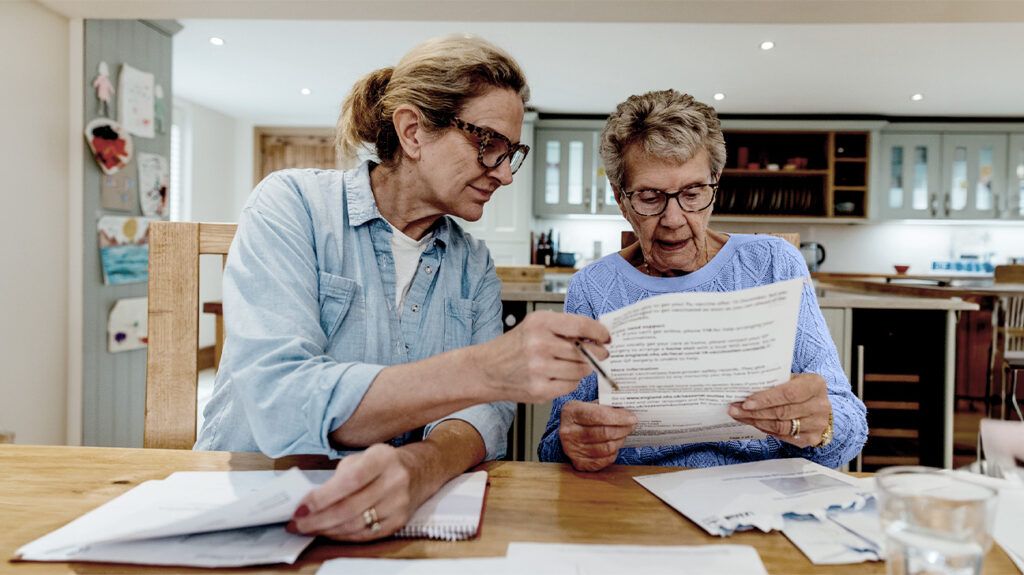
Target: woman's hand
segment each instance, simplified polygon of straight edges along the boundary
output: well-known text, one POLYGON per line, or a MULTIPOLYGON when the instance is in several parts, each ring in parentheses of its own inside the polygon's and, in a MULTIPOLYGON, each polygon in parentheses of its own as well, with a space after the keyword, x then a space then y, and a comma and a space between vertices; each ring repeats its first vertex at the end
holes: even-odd
POLYGON ((414 475, 418 467, 412 459, 414 455, 386 444, 376 444, 361 453, 348 456, 340 461, 333 476, 325 483, 308 494, 297 509, 287 528, 291 532, 312 535, 321 535, 341 541, 367 541, 391 535, 405 525, 425 497, 415 490, 420 483, 414 475))
POLYGON ((572 314, 540 311, 527 315, 523 323, 502 336, 473 348, 475 355, 474 361, 482 371, 483 382, 496 399, 528 403, 546 402, 575 390, 580 380, 594 370, 575 346, 575 341, 584 339, 588 351, 599 360, 607 358, 608 352, 603 345, 610 343, 610 334, 602 324, 594 319, 572 314))
POLYGON ((792 374, 791 379, 787 382, 753 394, 743 401, 732 404, 729 409, 729 415, 738 421, 752 426, 781 440, 801 448, 819 445, 830 418, 831 408, 825 381, 820 375, 813 373, 792 374), (794 420, 798 421, 798 433, 793 436, 794 420))
POLYGON ((637 421, 636 416, 627 410, 591 402, 569 401, 564 404, 561 411, 559 434, 563 450, 578 471, 597 471, 614 463, 626 437, 631 433, 637 421))

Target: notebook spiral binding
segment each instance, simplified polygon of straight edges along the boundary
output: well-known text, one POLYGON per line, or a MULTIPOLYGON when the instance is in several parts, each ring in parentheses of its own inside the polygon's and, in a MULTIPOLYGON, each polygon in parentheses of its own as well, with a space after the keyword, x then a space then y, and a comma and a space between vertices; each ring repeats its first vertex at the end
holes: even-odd
POLYGON ((404 527, 394 534, 395 537, 404 538, 424 538, 448 541, 457 541, 472 538, 476 534, 477 526, 463 523, 441 523, 434 522, 425 524, 409 524, 404 527))

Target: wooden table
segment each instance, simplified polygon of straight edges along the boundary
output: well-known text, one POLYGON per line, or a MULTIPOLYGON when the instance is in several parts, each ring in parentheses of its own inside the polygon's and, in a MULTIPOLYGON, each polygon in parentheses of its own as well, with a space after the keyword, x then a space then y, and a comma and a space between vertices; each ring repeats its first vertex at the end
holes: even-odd
MULTIPOLYGON (((565 465, 516 462, 491 462, 481 467, 491 472, 481 533, 473 540, 455 543, 424 540, 387 540, 372 544, 341 544, 318 540, 300 558, 296 565, 228 570, 249 573, 315 572, 321 562, 336 557, 430 558, 503 556, 509 541, 661 545, 744 544, 755 546, 770 574, 836 573, 866 575, 886 572, 881 562, 836 566, 813 566, 781 533, 739 533, 725 539, 710 536, 634 482, 632 476, 670 471, 674 468, 616 466, 595 474, 579 473, 565 465)), ((0 552, 8 559, 20 546, 55 529, 146 480, 160 479, 177 470, 243 470, 282 469, 293 465, 322 468, 329 464, 321 458, 291 458, 273 461, 257 454, 133 449, 0 445, 0 552)), ((6 562, 0 569, 3 573, 74 573, 78 574, 204 572, 212 570, 83 563, 6 562)), ((985 561, 984 574, 1017 574, 1012 562, 996 544, 985 561)))

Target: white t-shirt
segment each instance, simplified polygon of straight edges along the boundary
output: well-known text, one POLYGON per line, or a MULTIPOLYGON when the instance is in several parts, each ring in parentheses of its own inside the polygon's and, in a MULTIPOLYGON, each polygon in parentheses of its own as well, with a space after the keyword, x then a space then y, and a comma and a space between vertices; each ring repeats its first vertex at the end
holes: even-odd
POLYGON ((422 254, 433 237, 433 233, 427 233, 421 240, 415 240, 400 231, 392 224, 393 233, 391 243, 395 267, 395 297, 396 309, 401 315, 401 308, 417 269, 422 254))

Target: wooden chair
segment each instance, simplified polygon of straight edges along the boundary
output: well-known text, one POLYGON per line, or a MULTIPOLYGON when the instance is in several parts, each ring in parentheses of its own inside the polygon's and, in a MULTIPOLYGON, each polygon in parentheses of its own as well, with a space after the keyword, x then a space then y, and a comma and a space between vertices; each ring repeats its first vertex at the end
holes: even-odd
MULTIPOLYGON (((997 321, 997 342, 1003 342, 999 350, 1002 356, 1001 367, 1001 397, 1000 416, 1005 417, 1007 399, 1019 418, 1024 420, 1017 398, 1018 381, 1024 371, 1024 296, 1003 297, 997 321)), ((1024 284, 1024 264, 996 266, 993 281, 998 284, 1009 283, 1024 284)))
POLYGON ((154 222, 149 229, 148 342, 144 448, 191 449, 196 439, 199 315, 199 256, 203 254, 219 254, 225 259, 236 230, 236 224, 222 224, 179 222, 154 222))

